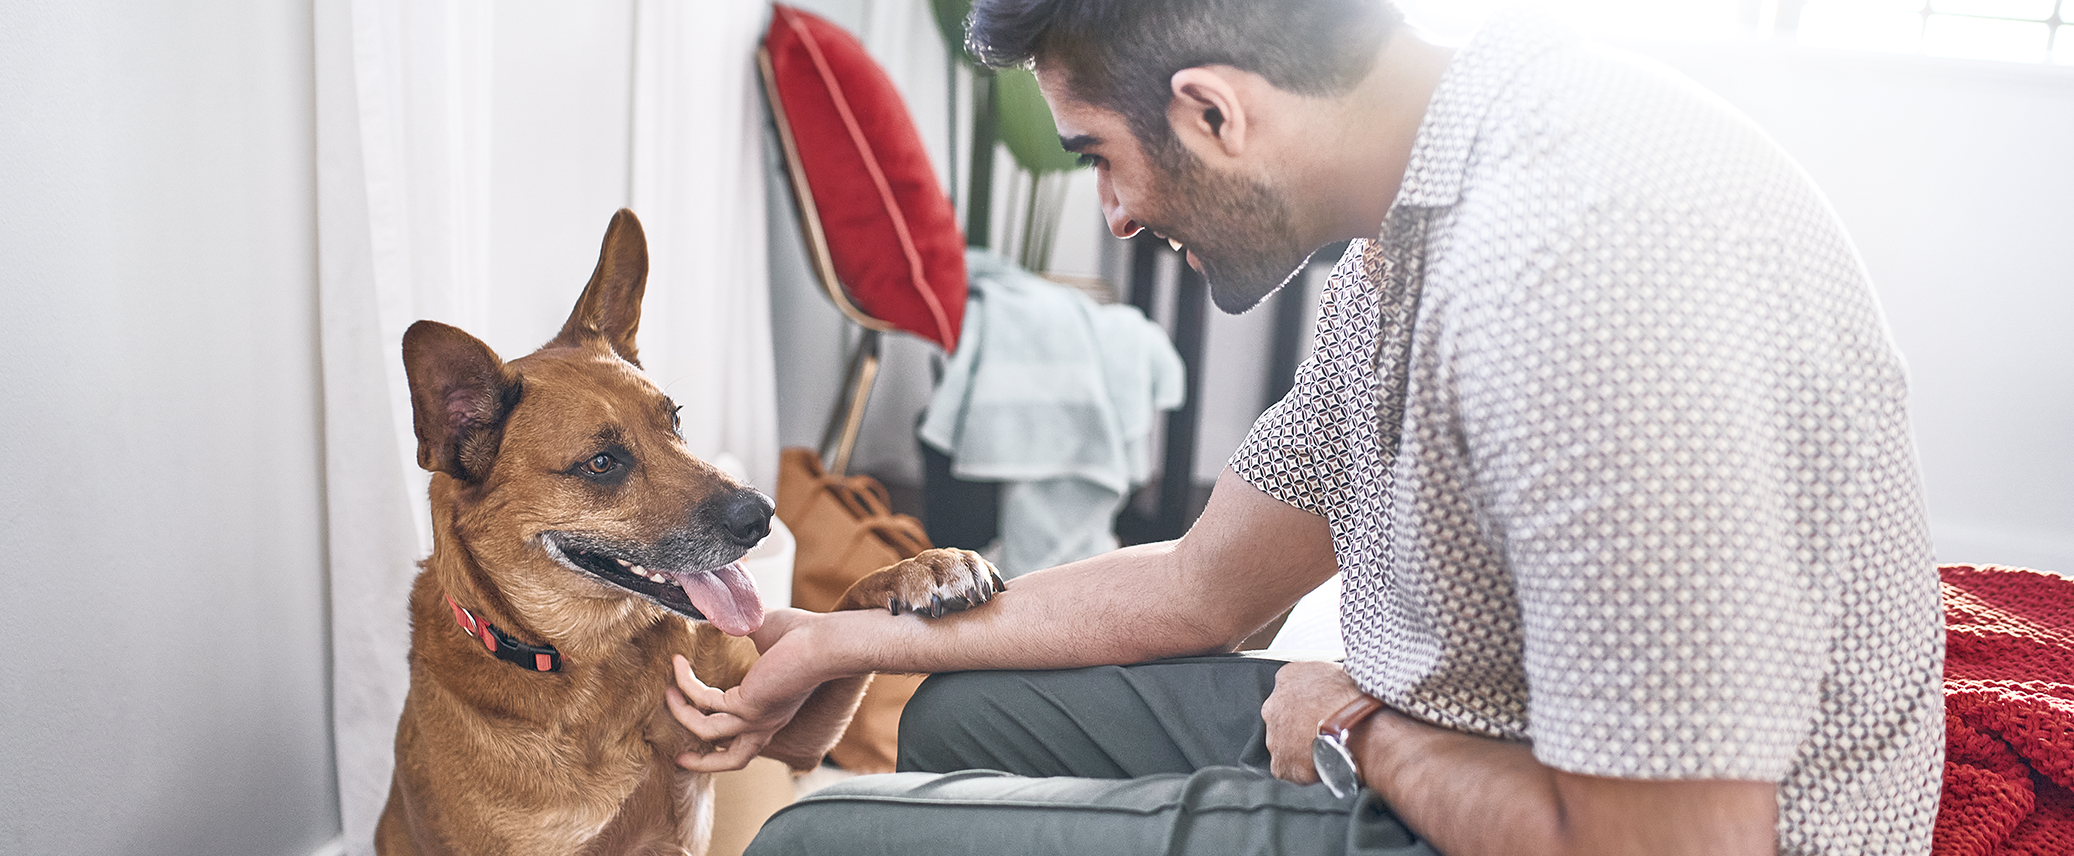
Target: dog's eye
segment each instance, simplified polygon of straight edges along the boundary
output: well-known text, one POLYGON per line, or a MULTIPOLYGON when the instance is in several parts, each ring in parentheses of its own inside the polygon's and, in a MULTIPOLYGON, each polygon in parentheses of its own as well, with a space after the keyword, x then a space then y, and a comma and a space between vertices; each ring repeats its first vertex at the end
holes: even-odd
POLYGON ((616 470, 620 465, 616 458, 607 453, 601 453, 586 461, 581 467, 585 472, 595 475, 604 475, 616 470))

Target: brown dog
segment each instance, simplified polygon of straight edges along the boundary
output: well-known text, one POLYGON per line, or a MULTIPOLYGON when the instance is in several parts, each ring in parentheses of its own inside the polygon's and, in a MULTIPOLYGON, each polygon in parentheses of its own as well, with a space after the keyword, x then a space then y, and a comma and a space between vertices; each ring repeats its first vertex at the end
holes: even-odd
MULTIPOLYGON (((690 454, 677 430, 678 407, 638 370, 634 343, 647 267, 645 236, 630 211, 612 218, 595 272, 560 334, 536 353, 506 365, 483 343, 453 327, 421 320, 403 338, 422 466, 433 472, 430 494, 436 543, 412 589, 411 685, 398 727, 393 788, 375 836, 383 854, 700 854, 712 821, 709 777, 679 769, 672 759, 702 745, 670 716, 663 700, 673 654, 684 654, 706 685, 733 687, 756 656, 744 635, 760 625, 764 609, 739 559, 769 531, 771 501, 690 454)), ((867 577, 848 592, 842 607, 932 612, 932 595, 956 609, 984 603, 1001 587, 998 577, 975 554, 932 551, 867 577)), ((763 753, 801 770, 817 764, 858 702, 863 679, 823 686, 763 753)))

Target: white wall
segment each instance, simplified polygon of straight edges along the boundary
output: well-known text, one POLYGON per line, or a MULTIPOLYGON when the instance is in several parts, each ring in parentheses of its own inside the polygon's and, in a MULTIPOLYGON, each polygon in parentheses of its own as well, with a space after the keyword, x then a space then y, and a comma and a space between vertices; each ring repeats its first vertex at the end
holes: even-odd
POLYGON ((327 640, 315 299, 312 34, 308 4, 221 0, 167 5, 6 0, 0 11, 0 337, 10 357, 0 383, 0 452, 9 463, 0 513, 0 852, 12 854, 308 854, 338 827, 327 715, 327 640))
POLYGON ((1828 195, 1861 251, 1911 375, 1911 408, 1939 556, 1944 561, 2020 564, 2074 574, 2074 338, 2066 327, 2074 312, 2074 105, 2074 69, 1809 50, 1773 44, 1641 45, 1749 114, 1803 165, 1828 195))

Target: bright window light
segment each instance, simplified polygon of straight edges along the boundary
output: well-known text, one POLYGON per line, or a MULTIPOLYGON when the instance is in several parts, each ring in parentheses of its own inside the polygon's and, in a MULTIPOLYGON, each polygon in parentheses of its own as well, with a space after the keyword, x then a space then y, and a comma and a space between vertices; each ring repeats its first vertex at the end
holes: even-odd
POLYGON ((1881 2, 1877 0, 1815 0, 1800 10, 1796 34, 1801 43, 1815 46, 1874 51, 1913 52, 1921 44, 1923 27, 1920 0, 1913 3, 1881 2))
POLYGON ((1924 24, 1923 43, 1925 52, 1935 55, 1978 59, 2040 62, 2047 59, 2052 29, 2040 21, 2024 21, 1937 14, 1929 16, 1924 24))
POLYGON ((1943 14, 2001 18, 2025 19, 2033 21, 2042 21, 2052 16, 2056 12, 2057 0, 1933 0, 1932 11, 1943 14))
POLYGON ((1397 0, 1412 23, 1451 41, 1465 38, 1483 20, 1506 9, 1521 8, 1547 14, 1591 35, 1616 37, 1729 37, 1765 34, 1819 47, 1930 55, 2001 61, 2074 65, 2074 0, 1679 0, 1397 0))
POLYGON ((1396 0, 1411 23, 1447 39, 1465 38, 1480 22, 1495 14, 1514 9, 1540 13, 1594 36, 1676 36, 1737 35, 1747 31, 1752 0, 1681 0, 1672 3, 1661 0, 1396 0))
POLYGON ((2030 63, 2074 61, 2063 38, 2074 15, 2074 0, 1772 0, 1766 0, 1779 15, 1778 32, 1814 46, 1915 53, 1975 59, 2030 63))

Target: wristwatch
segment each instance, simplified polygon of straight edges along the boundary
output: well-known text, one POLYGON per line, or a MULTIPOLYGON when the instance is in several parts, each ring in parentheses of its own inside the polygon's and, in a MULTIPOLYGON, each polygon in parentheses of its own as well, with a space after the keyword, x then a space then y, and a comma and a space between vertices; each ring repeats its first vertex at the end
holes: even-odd
POLYGON ((1350 730, 1382 708, 1382 702, 1376 698, 1363 694, 1320 723, 1312 748, 1313 761, 1319 777, 1336 797, 1344 797, 1358 790, 1361 784, 1356 761, 1348 743, 1350 730))

